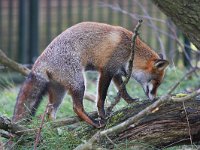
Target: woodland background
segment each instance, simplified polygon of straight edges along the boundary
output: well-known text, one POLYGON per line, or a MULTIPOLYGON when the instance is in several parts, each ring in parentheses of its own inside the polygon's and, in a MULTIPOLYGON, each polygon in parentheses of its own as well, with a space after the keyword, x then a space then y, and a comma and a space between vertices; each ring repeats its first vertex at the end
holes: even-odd
MULTIPOLYGON (((173 2, 169 0, 163 2, 155 0, 62 0, 0 0, 0 49, 10 58, 22 64, 30 69, 35 60, 50 42, 54 38, 63 31, 74 24, 84 21, 96 21, 121 26, 133 31, 140 18, 143 22, 138 35, 153 48, 156 52, 161 53, 170 61, 170 65, 166 72, 166 76, 163 83, 159 89, 159 96, 164 95, 172 86, 176 82, 187 72, 200 66, 199 36, 200 31, 199 27, 200 11, 200 6, 197 1, 178 0, 173 2)), ((105 138, 96 144, 94 148, 135 149, 151 149, 162 148, 175 149, 198 149, 198 143, 195 139, 200 138, 195 134, 200 133, 200 126, 199 122, 200 118, 199 97, 197 96, 193 102, 173 108, 171 104, 161 107, 161 114, 155 114, 148 119, 147 115, 147 127, 139 125, 138 129, 130 128, 120 134, 117 139, 114 135, 105 138), (171 118, 176 116, 174 120, 180 119, 185 109, 188 114, 189 121, 184 117, 182 125, 179 121, 180 129, 173 128, 173 125, 163 121, 164 116, 171 118), (182 129, 188 132, 180 135, 174 131, 182 129), (194 136, 187 131, 192 131, 196 128, 194 136), (160 123, 160 129, 156 121, 160 121, 165 123, 160 123), (153 137, 161 140, 156 142, 153 137), (191 118, 191 125, 187 125, 191 118), (187 146, 175 146, 185 144, 187 146), (158 115, 157 119, 152 118, 158 115), (156 132, 152 129, 159 130, 156 132), (159 135, 155 136, 158 131, 159 135), (168 136, 168 141, 165 136, 168 136), (172 137, 170 142, 169 137, 172 137)), ((87 141, 97 131, 82 122, 75 123, 62 127, 52 128, 47 122, 41 133, 42 140, 36 149, 72 149, 87 141)), ((0 65, 0 116, 5 116, 11 119, 19 88, 25 77, 18 72, 5 65, 0 65)), ((141 99, 141 105, 137 106, 133 105, 127 105, 122 99, 114 108, 115 114, 106 128, 109 128, 117 124, 121 121, 123 110, 130 110, 130 114, 135 115, 134 109, 139 110, 148 106, 153 102, 148 102, 140 85, 131 79, 127 86, 128 91, 130 95, 141 99)), ((7 146, 11 149, 33 149, 37 133, 19 138, 9 136, 6 138, 2 135, 10 135, 0 129, 0 149, 7 146), (14 143, 9 144, 10 140, 14 143)), ((179 94, 186 95, 200 88, 199 70, 189 76, 184 78, 173 93, 173 95, 179 94)), ((67 118, 75 115, 72 106, 71 97, 66 95, 61 107, 58 112, 58 118, 67 118)), ((96 93, 96 85, 98 74, 94 72, 87 72, 87 90, 92 96, 93 101, 96 93)), ((34 129, 41 125, 41 117, 44 113, 45 108, 47 104, 47 97, 45 97, 32 123, 24 127, 34 129)), ((107 99, 107 106, 113 101, 117 93, 112 85, 109 88, 107 99)), ((85 100, 84 103, 87 112, 95 111, 96 107, 94 102, 85 100)))

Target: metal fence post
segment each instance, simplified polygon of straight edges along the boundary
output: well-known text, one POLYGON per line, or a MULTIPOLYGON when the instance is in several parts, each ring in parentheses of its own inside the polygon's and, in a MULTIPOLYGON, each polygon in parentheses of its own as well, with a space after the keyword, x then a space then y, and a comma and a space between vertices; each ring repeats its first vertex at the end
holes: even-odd
POLYGON ((93 0, 88 0, 88 20, 91 21, 93 20, 93 14, 94 16, 93 12, 94 14, 93 7, 93 0))
POLYGON ((2 22, 2 0, 0 0, 0 49, 2 49, 2 39, 3 41, 2 34, 2 25, 3 27, 2 22))
POLYGON ((47 22, 46 27, 46 41, 47 39, 46 43, 49 44, 51 40, 51 26, 52 28, 51 23, 51 0, 47 0, 47 8, 46 17, 47 21, 45 22, 47 22))
POLYGON ((38 55, 39 54, 38 45, 39 38, 38 33, 38 19, 39 21, 38 14, 38 10, 39 12, 38 5, 38 0, 30 0, 30 7, 29 7, 30 12, 29 16, 30 14, 29 23, 29 36, 30 34, 29 41, 29 50, 30 52, 29 63, 33 63, 36 58, 38 55))
POLYGON ((28 26, 27 19, 27 12, 28 14, 26 7, 27 9, 27 0, 19 0, 19 24, 18 22, 19 26, 19 32, 18 37, 19 41, 17 42, 19 42, 18 49, 18 61, 21 63, 28 63, 28 51, 27 42, 28 44, 27 35, 28 35, 27 32, 27 24, 28 26))
MULTIPOLYGON (((113 10, 112 9, 108 7, 108 18, 107 19, 109 24, 113 24, 113 10)), ((113 0, 109 0, 109 4, 112 5, 113 5, 113 0)))
POLYGON ((57 14, 57 35, 61 33, 62 31, 62 19, 63 21, 62 12, 62 0, 58 0, 57 3, 58 3, 57 14))
POLYGON ((78 22, 81 22, 83 19, 83 8, 84 10, 83 1, 82 0, 78 0, 78 22))
MULTIPOLYGON (((119 11, 118 14, 118 24, 121 25, 119 24, 123 25, 123 13, 119 11)), ((119 1, 119 6, 121 10, 125 9, 123 8, 124 6, 123 5, 123 1, 119 1)))
POLYGON ((72 0, 68 0, 67 3, 67 25, 68 27, 72 25, 73 24, 72 17, 72 0))
POLYGON ((8 38, 9 36, 8 41, 8 56, 12 58, 12 47, 13 43, 12 45, 13 39, 13 34, 12 36, 13 32, 13 1, 11 0, 8 1, 8 7, 9 5, 8 9, 9 7, 8 12, 8 38))

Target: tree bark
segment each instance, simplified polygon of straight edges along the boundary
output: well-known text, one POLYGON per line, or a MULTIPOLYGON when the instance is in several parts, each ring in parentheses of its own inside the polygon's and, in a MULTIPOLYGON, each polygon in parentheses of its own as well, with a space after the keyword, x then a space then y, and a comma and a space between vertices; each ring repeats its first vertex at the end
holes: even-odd
MULTIPOLYGON (((190 143, 190 135, 192 138, 192 142, 196 142, 200 141, 200 99, 192 100, 184 102, 169 102, 154 110, 155 112, 143 118, 138 122, 133 125, 135 126, 130 126, 126 129, 118 134, 114 135, 108 135, 109 140, 105 137, 100 140, 100 145, 104 145, 108 148, 113 148, 113 143, 118 144, 128 143, 132 143, 133 145, 139 141, 155 147, 162 148, 169 145, 175 145, 183 143, 190 143), (189 123, 187 120, 188 117, 189 123)), ((109 128, 118 124, 126 120, 130 117, 135 115, 142 110, 149 106, 149 105, 153 103, 148 101, 142 104, 136 104, 130 105, 125 108, 114 113, 110 119, 108 119, 107 123, 106 128, 109 128)), ((82 130, 79 136, 84 135, 82 136, 90 138, 97 131, 90 128, 86 127, 87 128, 82 130)))
POLYGON ((170 0, 152 0, 154 4, 155 4, 176 24, 194 45, 200 50, 200 27, 199 23, 200 17, 200 8, 199 1, 197 0, 174 0, 176 1, 170 0))

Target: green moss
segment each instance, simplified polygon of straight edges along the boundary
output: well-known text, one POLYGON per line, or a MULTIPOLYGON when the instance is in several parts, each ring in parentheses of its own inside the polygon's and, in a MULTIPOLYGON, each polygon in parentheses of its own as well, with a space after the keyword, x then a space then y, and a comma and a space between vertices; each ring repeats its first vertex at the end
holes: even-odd
POLYGON ((124 115, 124 113, 122 112, 120 112, 110 118, 108 119, 107 123, 106 128, 109 128, 113 126, 114 125, 116 125, 116 122, 117 124, 124 115))

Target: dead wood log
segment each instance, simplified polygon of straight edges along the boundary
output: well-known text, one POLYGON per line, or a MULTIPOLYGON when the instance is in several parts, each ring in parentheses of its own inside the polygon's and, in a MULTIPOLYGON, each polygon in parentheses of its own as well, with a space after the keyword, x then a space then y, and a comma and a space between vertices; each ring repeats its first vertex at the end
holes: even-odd
MULTIPOLYGON (((195 141, 199 141, 200 139, 200 101, 190 101, 185 103, 186 107, 186 110, 187 114, 186 114, 182 103, 168 104, 166 104, 157 109, 159 109, 159 110, 149 116, 142 119, 139 124, 134 127, 131 127, 131 126, 121 133, 116 137, 113 139, 115 143, 118 141, 124 141, 128 139, 128 140, 133 141, 142 141, 151 145, 158 146, 156 147, 161 147, 166 146, 173 143, 177 143, 181 141, 184 142, 190 142, 190 138, 189 129, 191 134, 193 138, 193 142, 195 141), (186 117, 187 115, 188 117, 189 122, 189 126, 188 128, 188 123, 186 117)), ((124 112, 129 113, 125 109, 124 112)))
MULTIPOLYGON (((105 137, 98 139, 99 143, 107 148, 113 148, 113 143, 117 144, 128 143, 132 143, 133 145, 138 142, 143 142, 150 145, 161 148, 165 147, 169 145, 175 145, 183 143, 191 143, 190 136, 192 137, 192 142, 196 142, 200 141, 200 97, 197 97, 185 102, 172 102, 172 101, 162 105, 154 110, 152 114, 142 118, 136 123, 132 127, 131 125, 123 131, 116 134, 108 134, 109 140, 105 137)), ((108 119, 107 124, 105 128, 109 128, 115 126, 140 112, 153 103, 153 102, 146 101, 146 102, 139 104, 133 104, 126 107, 116 112, 108 119)), ((90 138, 93 134, 97 132, 97 130, 86 127, 86 129, 83 129, 80 134, 79 137, 83 136, 84 137, 90 138)))
POLYGON ((10 119, 6 117, 2 116, 0 116, 0 129, 5 131, 9 132, 18 136, 22 136, 21 135, 26 133, 27 129, 27 128, 24 127, 15 123, 12 123, 10 119))

